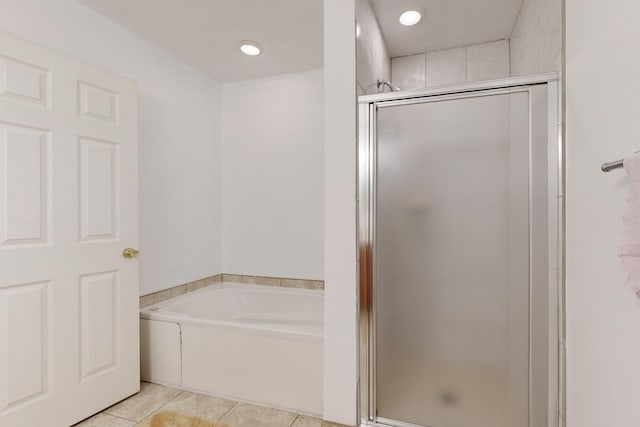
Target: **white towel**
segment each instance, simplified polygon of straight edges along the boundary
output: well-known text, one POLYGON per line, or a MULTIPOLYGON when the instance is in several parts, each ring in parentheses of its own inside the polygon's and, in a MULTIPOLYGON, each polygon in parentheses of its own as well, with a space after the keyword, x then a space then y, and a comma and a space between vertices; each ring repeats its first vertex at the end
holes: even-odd
POLYGON ((640 153, 637 153, 624 160, 624 167, 630 179, 630 187, 625 212, 623 216, 623 235, 618 254, 620 258, 624 270, 627 276, 626 281, 627 285, 633 288, 638 296, 640 296, 640 153))

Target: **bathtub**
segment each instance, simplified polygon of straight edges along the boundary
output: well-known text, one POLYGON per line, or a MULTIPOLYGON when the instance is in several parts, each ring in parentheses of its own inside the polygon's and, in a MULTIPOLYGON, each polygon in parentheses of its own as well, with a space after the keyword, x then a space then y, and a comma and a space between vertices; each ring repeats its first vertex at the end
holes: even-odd
POLYGON ((198 392, 245 401, 254 402, 319 416, 322 411, 323 291, 224 283, 205 288, 141 309, 141 375, 144 380, 198 392))

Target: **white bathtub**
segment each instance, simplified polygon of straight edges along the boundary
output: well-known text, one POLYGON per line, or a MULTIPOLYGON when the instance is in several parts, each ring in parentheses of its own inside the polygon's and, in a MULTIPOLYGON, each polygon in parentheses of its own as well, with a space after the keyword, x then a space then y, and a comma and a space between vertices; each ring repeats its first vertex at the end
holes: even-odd
POLYGON ((323 292, 319 291, 226 283, 209 287, 141 309, 141 374, 143 379, 184 389, 269 405, 320 416, 322 409, 323 292))

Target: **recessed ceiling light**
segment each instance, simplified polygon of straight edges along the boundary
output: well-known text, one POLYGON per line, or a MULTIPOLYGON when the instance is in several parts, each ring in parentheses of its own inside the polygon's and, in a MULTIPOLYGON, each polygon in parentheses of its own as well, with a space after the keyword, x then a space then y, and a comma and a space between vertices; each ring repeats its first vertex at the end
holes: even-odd
POLYGON ((420 12, 413 10, 408 10, 410 11, 406 11, 400 15, 399 20, 402 25, 407 26, 412 26, 416 24, 420 21, 422 16, 420 12))
POLYGON ((261 46, 257 43, 252 41, 242 41, 240 44, 240 50, 245 54, 251 56, 257 56, 261 54, 262 50, 261 46))

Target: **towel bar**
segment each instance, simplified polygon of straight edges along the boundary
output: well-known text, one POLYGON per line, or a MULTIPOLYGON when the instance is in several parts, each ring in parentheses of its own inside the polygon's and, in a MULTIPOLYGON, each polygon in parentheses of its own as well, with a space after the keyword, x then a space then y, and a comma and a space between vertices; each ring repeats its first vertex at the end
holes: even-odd
POLYGON ((621 159, 613 162, 603 163, 601 166, 601 170, 604 172, 608 172, 612 170, 622 168, 623 166, 624 159, 621 159))

